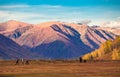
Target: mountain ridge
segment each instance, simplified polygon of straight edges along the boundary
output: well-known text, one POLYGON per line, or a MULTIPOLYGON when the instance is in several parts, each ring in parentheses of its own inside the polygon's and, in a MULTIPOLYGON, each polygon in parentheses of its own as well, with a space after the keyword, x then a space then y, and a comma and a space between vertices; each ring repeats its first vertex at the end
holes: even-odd
MULTIPOLYGON (((13 40, 20 45, 27 48, 31 50, 31 51, 36 53, 44 58, 49 59, 61 59, 76 58, 91 51, 97 49, 95 48, 99 48, 100 45, 107 40, 111 39, 112 40, 117 36, 113 34, 104 30, 101 30, 90 27, 87 25, 77 24, 73 23, 69 23, 59 22, 54 21, 52 22, 47 22, 39 24, 34 25, 26 30, 24 27, 22 27, 20 28, 24 31, 19 30, 19 28, 13 30, 14 33, 12 34, 8 32, 8 35, 5 36, 13 40), (20 36, 17 36, 17 38, 13 37, 9 37, 12 36, 16 36, 13 34, 16 34, 16 30, 17 30, 19 34, 20 32, 20 36)), ((5 35, 4 33, 1 34, 5 35)))
POLYGON ((15 59, 20 58, 31 59, 33 57, 31 52, 28 50, 20 46, 16 43, 10 39, 0 34, 0 57, 3 59, 15 59))

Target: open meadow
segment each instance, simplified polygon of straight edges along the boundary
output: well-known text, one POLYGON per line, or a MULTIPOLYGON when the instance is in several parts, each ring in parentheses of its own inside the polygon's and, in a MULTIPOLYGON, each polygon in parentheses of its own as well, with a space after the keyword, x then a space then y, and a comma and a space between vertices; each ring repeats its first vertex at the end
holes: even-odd
POLYGON ((15 65, 15 61, 0 61, 0 77, 120 77, 120 61, 103 61, 93 62, 79 63, 79 61, 51 61, 33 60, 35 61, 30 61, 30 64, 28 65, 18 64, 20 65, 15 65))

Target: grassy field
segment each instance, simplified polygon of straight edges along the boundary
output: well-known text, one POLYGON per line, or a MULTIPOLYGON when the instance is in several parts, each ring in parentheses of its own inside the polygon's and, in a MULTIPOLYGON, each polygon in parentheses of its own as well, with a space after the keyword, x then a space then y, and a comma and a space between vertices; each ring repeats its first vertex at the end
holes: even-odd
POLYGON ((25 65, 19 64, 20 65, 15 65, 15 61, 0 61, 0 77, 120 77, 120 61, 106 61, 94 62, 80 63, 77 61, 40 61, 36 60, 38 61, 31 61, 29 65, 25 65))

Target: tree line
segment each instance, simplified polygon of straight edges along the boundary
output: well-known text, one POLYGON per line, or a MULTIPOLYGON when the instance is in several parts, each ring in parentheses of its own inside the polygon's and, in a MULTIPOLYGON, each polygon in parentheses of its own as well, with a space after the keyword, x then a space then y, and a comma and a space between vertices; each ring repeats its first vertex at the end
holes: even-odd
POLYGON ((90 60, 94 59, 98 59, 103 58, 101 59, 109 58, 111 60, 120 60, 120 36, 118 36, 113 40, 109 40, 105 42, 97 49, 91 52, 84 55, 83 58, 83 59, 90 60))

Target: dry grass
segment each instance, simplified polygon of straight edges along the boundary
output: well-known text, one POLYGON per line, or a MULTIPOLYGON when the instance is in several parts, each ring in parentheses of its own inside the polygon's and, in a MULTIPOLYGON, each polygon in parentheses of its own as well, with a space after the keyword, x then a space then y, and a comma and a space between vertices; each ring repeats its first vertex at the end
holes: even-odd
POLYGON ((119 77, 120 75, 120 61, 110 61, 94 62, 80 63, 76 61, 66 61, 68 62, 62 61, 31 61, 30 65, 25 65, 19 64, 21 65, 15 65, 15 61, 0 61, 0 77, 119 77))

